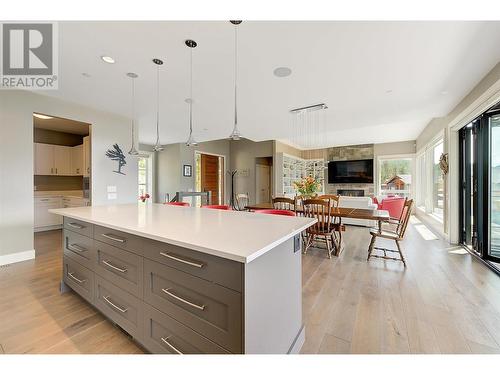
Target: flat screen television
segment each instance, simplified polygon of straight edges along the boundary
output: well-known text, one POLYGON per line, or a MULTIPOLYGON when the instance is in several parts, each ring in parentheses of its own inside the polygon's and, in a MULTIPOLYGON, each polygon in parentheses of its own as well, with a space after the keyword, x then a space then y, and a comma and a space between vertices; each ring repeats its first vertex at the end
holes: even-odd
POLYGON ((334 184, 335 183, 373 183, 373 159, 369 159, 365 160, 358 160, 336 161, 332 161, 328 163, 328 183, 334 184))

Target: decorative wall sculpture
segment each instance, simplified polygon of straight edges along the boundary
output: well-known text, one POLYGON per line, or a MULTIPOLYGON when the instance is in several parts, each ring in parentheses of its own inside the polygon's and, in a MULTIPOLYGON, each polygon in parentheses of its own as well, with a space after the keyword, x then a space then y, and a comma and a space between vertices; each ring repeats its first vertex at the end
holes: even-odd
POLYGON ((114 144, 112 149, 107 150, 105 155, 112 160, 117 162, 118 164, 118 170, 112 171, 119 174, 126 175, 121 170, 123 166, 127 164, 125 158, 125 156, 123 152, 120 148, 118 144, 114 144))

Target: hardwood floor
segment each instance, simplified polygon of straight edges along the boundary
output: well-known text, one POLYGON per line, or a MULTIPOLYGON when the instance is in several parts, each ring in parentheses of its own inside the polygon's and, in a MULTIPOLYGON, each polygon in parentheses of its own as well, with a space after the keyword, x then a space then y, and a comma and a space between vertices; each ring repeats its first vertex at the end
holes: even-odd
MULTIPOLYGON (((403 245, 408 267, 404 269, 402 263, 377 259, 366 262, 367 249, 370 238, 367 228, 348 227, 344 237, 346 247, 339 258, 327 259, 324 249, 311 248, 303 260, 303 308, 307 339, 301 353, 500 353, 500 277, 462 250, 434 237, 414 218, 403 245)), ((60 230, 35 234, 36 260, 0 267, 0 353, 143 353, 142 349, 130 338, 74 293, 59 294, 62 249, 60 230)), ((386 242, 391 248, 394 243, 386 242)))

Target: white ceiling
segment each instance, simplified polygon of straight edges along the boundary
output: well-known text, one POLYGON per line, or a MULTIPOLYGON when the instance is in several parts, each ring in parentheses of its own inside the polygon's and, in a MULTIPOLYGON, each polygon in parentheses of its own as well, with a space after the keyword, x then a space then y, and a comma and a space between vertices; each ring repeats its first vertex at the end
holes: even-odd
MULTIPOLYGON (((324 136, 317 136, 316 146, 388 142, 415 139, 431 118, 446 115, 480 80, 500 59, 500 22, 248 22, 239 25, 239 127, 244 136, 256 141, 271 139, 290 139, 294 138, 290 109, 323 102, 328 105, 324 136), (292 76, 277 79, 272 71, 279 66, 291 67, 292 76)), ((188 131, 188 106, 184 101, 189 95, 189 51, 183 40, 190 38, 199 42, 194 52, 193 85, 194 136, 200 141, 224 138, 232 131, 234 70, 233 66, 234 36, 233 26, 228 22, 178 22, 60 22, 59 27, 60 39, 59 90, 47 94, 107 111, 131 116, 130 79, 124 75, 131 71, 138 74, 136 116, 140 125, 139 135, 141 143, 155 143, 155 82, 156 68, 151 61, 154 56, 165 60, 161 74, 161 143, 185 142, 188 131), (111 55, 117 62, 112 65, 101 62, 100 55, 111 55), (84 72, 90 74, 90 79, 83 76, 84 72)))

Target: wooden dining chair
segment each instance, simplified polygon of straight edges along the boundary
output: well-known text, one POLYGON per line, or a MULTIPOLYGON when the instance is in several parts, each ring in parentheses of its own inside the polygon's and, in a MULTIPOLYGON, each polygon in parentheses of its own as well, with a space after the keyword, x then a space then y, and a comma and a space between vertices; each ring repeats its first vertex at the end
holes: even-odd
POLYGON ((406 261, 402 252, 400 243, 403 239, 409 222, 413 205, 413 199, 407 199, 402 210, 401 219, 396 223, 396 227, 395 231, 389 230, 370 229, 370 233, 372 237, 368 250, 367 262, 371 257, 395 260, 403 262, 404 267, 406 267, 406 261), (380 237, 387 239, 394 240, 396 244, 397 250, 389 249, 375 246, 376 239, 380 237), (386 254, 389 253, 399 253, 399 258, 395 257, 391 257, 386 254), (383 252, 383 255, 373 254, 373 250, 378 250, 383 252))
POLYGON ((295 200, 290 198, 282 197, 277 197, 272 199, 272 205, 274 209, 283 210, 295 211, 295 200))
POLYGON ((316 238, 321 238, 325 241, 328 258, 330 258, 334 247, 333 238, 334 228, 332 225, 332 217, 330 214, 330 201, 321 199, 308 199, 303 202, 303 209, 305 217, 313 218, 317 220, 317 222, 306 230, 307 238, 306 244, 304 248, 304 254, 306 254, 316 238))
MULTIPOLYGON (((341 219, 337 216, 332 216, 332 225, 334 229, 332 241, 334 242, 336 250, 336 255, 338 256, 342 250, 343 246, 342 237, 342 232, 345 231, 345 226, 341 224, 341 219)), ((318 199, 329 200, 331 209, 338 209, 340 201, 340 195, 326 194, 318 197, 318 199)))

